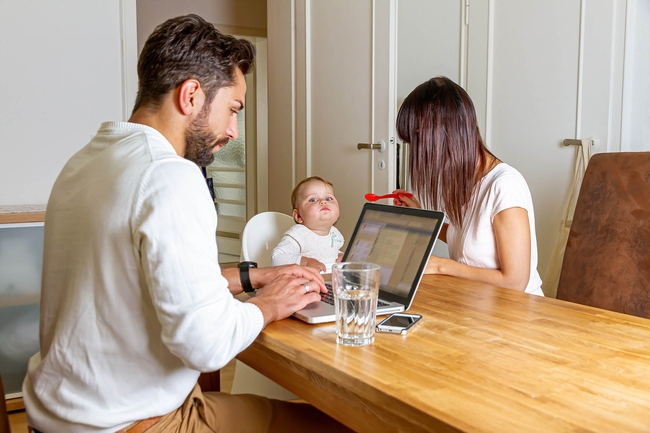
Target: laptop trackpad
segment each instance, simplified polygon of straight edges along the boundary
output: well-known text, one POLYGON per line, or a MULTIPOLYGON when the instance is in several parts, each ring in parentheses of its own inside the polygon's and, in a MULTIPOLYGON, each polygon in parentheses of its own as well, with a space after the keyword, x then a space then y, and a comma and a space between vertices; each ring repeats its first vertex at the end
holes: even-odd
POLYGON ((306 306, 301 310, 299 311, 314 311, 319 310, 328 311, 329 309, 333 309, 333 306, 325 303, 321 301, 316 301, 311 303, 306 306))

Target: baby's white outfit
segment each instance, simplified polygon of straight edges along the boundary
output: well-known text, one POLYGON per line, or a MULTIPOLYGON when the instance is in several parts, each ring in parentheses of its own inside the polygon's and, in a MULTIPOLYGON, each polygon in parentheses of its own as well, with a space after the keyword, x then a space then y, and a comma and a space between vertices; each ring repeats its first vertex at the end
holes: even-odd
POLYGON ((301 257, 307 257, 315 259, 323 263, 327 268, 326 272, 331 272, 331 267, 337 260, 340 250, 344 243, 344 239, 342 235, 336 227, 331 227, 329 234, 322 236, 317 234, 302 224, 296 224, 286 231, 278 244, 272 252, 271 265, 274 266, 286 264, 300 264, 301 257))

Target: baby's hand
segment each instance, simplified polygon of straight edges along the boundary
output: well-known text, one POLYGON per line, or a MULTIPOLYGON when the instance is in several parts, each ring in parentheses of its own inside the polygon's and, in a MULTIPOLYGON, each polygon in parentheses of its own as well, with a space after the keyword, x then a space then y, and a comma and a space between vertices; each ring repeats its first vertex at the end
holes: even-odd
POLYGON ((306 257, 302 257, 301 260, 300 264, 303 266, 307 266, 315 269, 321 272, 327 271, 326 270, 326 266, 322 263, 319 261, 315 259, 306 257))
POLYGON ((344 253, 341 252, 340 251, 336 260, 337 263, 340 263, 343 257, 344 253))

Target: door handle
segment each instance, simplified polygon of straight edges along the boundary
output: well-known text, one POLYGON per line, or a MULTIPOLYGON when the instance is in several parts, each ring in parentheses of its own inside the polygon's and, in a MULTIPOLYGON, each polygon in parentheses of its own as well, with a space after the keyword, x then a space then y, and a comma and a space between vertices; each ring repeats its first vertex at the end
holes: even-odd
POLYGON ((366 149, 369 150, 378 150, 382 153, 385 149, 385 144, 383 140, 378 143, 371 143, 373 144, 365 143, 358 143, 357 145, 357 149, 360 150, 366 149))
MULTIPOLYGON (((582 140, 578 139, 564 139, 563 141, 563 145, 565 146, 578 145, 578 146, 582 144, 582 140)), ((599 140, 597 136, 591 136, 593 137, 589 137, 592 146, 596 146, 599 144, 599 140)))

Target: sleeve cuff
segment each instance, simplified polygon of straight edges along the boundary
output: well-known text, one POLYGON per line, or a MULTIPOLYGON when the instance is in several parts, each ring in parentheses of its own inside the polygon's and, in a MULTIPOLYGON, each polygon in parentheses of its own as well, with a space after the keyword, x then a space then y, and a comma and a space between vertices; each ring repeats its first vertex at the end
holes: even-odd
POLYGON ((249 310, 251 315, 251 329, 254 333, 255 337, 250 341, 252 342, 262 330, 264 326, 264 318, 261 310, 256 305, 252 303, 248 303, 244 302, 243 306, 249 310))

